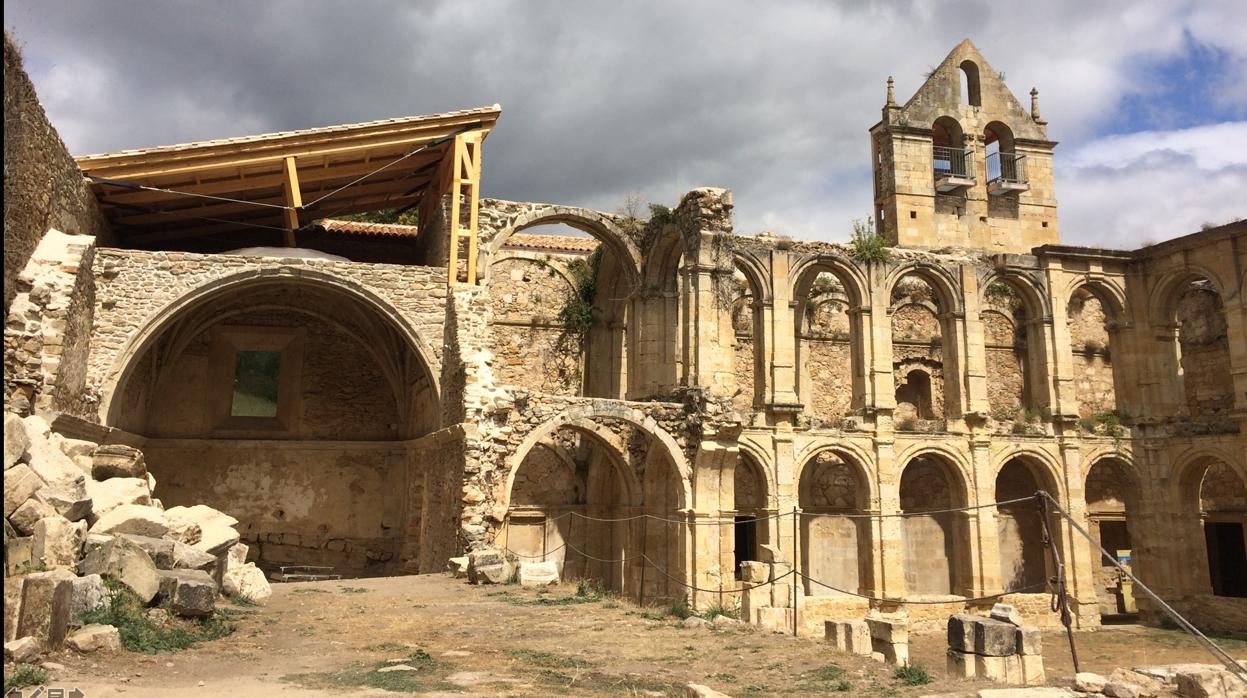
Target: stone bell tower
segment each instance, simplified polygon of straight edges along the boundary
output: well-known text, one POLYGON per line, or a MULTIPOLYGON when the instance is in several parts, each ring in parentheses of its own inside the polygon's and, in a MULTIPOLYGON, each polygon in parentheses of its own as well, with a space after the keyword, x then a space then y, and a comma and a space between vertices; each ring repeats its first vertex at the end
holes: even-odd
POLYGON ((876 228, 890 243, 904 247, 963 247, 995 252, 1027 253, 1036 246, 1059 242, 1055 194, 1053 190, 1052 155, 1056 143, 1047 139, 1046 123, 1039 114, 1038 91, 1032 88, 1029 111, 1006 87, 1003 75, 991 67, 968 38, 955 47, 904 106, 896 104, 892 79, 888 79, 886 103, 882 110, 882 120, 870 129, 876 228))

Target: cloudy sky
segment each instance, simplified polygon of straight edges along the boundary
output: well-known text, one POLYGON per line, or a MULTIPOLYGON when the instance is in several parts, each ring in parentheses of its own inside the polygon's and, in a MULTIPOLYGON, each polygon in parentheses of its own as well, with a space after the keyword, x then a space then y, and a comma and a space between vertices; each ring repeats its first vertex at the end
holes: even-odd
POLYGON ((1247 3, 1240 0, 1116 2, 1053 0, 1041 3, 959 2, 595 2, 430 2, 293 0, 185 2, 4 0, 5 24, 22 45, 27 69, 54 124, 76 154, 379 119, 501 103, 504 115, 485 147, 484 194, 491 197, 570 203, 613 211, 629 194, 670 205, 689 188, 710 185, 734 189, 738 231, 768 230, 801 238, 846 239, 852 221, 871 212, 868 128, 879 119, 887 75, 895 75, 898 98, 904 101, 961 38, 971 37, 1020 98, 1036 85, 1057 151, 1057 193, 1065 242, 1132 247, 1247 216, 1247 3))

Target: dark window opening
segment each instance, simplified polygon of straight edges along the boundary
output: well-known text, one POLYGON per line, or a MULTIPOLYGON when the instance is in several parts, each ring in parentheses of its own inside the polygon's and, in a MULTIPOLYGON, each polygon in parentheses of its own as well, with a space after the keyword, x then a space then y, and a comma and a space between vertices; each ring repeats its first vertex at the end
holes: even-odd
POLYGON ((1214 595, 1230 597, 1247 597, 1247 547, 1244 542, 1244 529, 1242 523, 1206 521, 1204 525, 1210 576, 1214 595))
POLYGON ((748 561, 754 561, 758 559, 757 550, 757 520, 752 516, 735 516, 735 531, 735 579, 741 579, 741 563, 748 561))
POLYGON ((273 351, 238 351, 236 354, 233 395, 230 414, 233 417, 250 417, 275 418, 278 414, 278 393, 281 353, 273 351))

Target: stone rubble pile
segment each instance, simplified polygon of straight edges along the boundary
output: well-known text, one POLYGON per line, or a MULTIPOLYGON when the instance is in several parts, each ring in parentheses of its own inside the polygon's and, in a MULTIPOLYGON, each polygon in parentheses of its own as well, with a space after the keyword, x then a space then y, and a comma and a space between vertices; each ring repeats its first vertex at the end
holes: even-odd
POLYGON ((1139 667, 1134 669, 1118 668, 1109 677, 1087 672, 1076 674, 1073 687, 1002 688, 928 695, 921 698, 1092 698, 1096 696, 1106 696, 1112 698, 1247 698, 1247 685, 1233 676, 1224 666, 1206 664, 1177 664, 1162 666, 1139 667))
POLYGON ((42 653, 66 645, 80 652, 120 649, 121 643, 116 627, 85 624, 87 614, 108 604, 112 595, 104 580, 112 580, 129 589, 145 604, 161 607, 180 618, 210 617, 220 592, 262 604, 272 593, 263 571, 246 561, 247 547, 239 542, 235 519, 206 505, 167 508, 153 494, 156 484, 139 449, 119 444, 100 445, 55 434, 41 416, 4 415, 4 633, 6 661, 30 662, 42 653))
POLYGON ((947 670, 950 675, 965 678, 978 678, 1016 685, 1041 686, 1046 682, 1043 660, 1041 631, 1037 628, 1023 625, 1020 614, 1009 604, 996 604, 989 617, 966 614, 955 614, 947 620, 947 670))

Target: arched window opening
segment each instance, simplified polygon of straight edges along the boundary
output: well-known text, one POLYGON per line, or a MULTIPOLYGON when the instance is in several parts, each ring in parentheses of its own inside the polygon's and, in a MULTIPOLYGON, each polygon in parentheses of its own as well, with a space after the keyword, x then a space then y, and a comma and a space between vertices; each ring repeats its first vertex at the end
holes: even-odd
POLYGON ((1028 333, 1031 314, 1021 290, 1010 280, 998 280, 987 285, 983 294, 980 317, 984 335, 984 346, 987 372, 991 378, 987 385, 989 406, 992 416, 1002 433, 1042 433, 1045 415, 1036 397, 1044 393, 1040 374, 1042 366, 1032 370, 1031 358, 1043 356, 1042 336, 1028 333))
POLYGON ((1217 596, 1247 597, 1247 544, 1244 539, 1247 526, 1247 487, 1241 477, 1228 465, 1218 461, 1208 467, 1202 479, 1199 495, 1200 512, 1202 518, 1212 593, 1217 596))
POLYGON ((897 388, 897 408, 893 415, 894 428, 901 431, 941 431, 945 429, 945 421, 951 410, 944 396, 953 394, 949 389, 949 381, 956 381, 958 377, 946 375, 946 367, 950 365, 944 339, 946 315, 942 300, 930 282, 920 274, 910 273, 902 277, 892 289, 890 306, 892 334, 894 383, 897 388))
POLYGON ((1038 481, 1025 461, 1015 458, 1006 463, 997 476, 995 486, 997 503, 1026 498, 1032 498, 1022 502, 998 505, 996 514, 997 530, 1002 588, 1007 591, 1024 591, 1028 593, 1039 593, 1046 577, 1047 564, 1043 539, 1043 524, 1033 496, 1040 488, 1038 481))
POLYGON ((1016 153, 1013 135, 1009 127, 999 122, 991 122, 984 130, 985 157, 988 188, 988 193, 993 196, 999 196, 1028 189, 1025 156, 1016 153))
POLYGON ((809 417, 819 426, 838 425, 853 407, 860 393, 855 370, 860 360, 854 340, 859 320, 852 312, 853 302, 842 279, 831 271, 811 271, 805 276, 796 289, 798 298, 796 323, 798 360, 797 365, 798 391, 809 417))
POLYGON ((850 592, 859 592, 868 576, 870 567, 869 519, 847 516, 863 513, 869 495, 857 468, 844 457, 831 451, 822 451, 810 459, 802 468, 798 494, 801 513, 801 567, 803 574, 828 586, 820 585, 806 578, 803 592, 808 596, 824 596, 837 594, 827 586, 850 592))
POLYGON ((597 327, 593 315, 594 300, 586 294, 600 272, 606 248, 586 234, 564 225, 538 225, 512 236, 491 261, 487 286, 493 311, 491 321, 494 340, 495 368, 499 382, 541 393, 572 396, 583 395, 586 344, 597 327), (569 319, 579 320, 582 324, 571 323, 569 319))
POLYGON ((932 149, 933 171, 937 190, 946 193, 974 183, 975 175, 972 150, 966 148, 962 128, 957 120, 948 116, 941 116, 934 121, 932 127, 932 149))
POLYGON ((976 63, 970 60, 965 60, 959 65, 960 81, 960 92, 962 104, 977 107, 981 107, 981 97, 979 77, 979 69, 976 63))
POLYGON ((738 267, 735 271, 733 279, 735 295, 731 308, 731 318, 733 333, 734 366, 737 382, 737 391, 733 398, 733 405, 737 410, 750 411, 759 408, 763 401, 765 369, 761 364, 762 354, 762 310, 759 300, 759 294, 743 271, 738 267))
POLYGON ((733 489, 734 523, 734 574, 736 579, 741 579, 741 562, 759 560, 760 545, 769 540, 769 531, 764 520, 767 505, 766 482, 759 465, 748 455, 741 453, 734 470, 733 489))
POLYGON ((1114 380, 1110 318, 1105 304, 1095 292, 1085 286, 1074 290, 1067 307, 1067 323, 1070 340, 1070 350, 1074 372, 1074 388, 1079 407, 1080 426, 1085 432, 1106 435, 1115 426, 1117 417, 1116 390, 1114 380))
POLYGON ((915 369, 904 375, 897 384, 896 395, 896 409, 894 417, 897 421, 930 420, 935 418, 932 411, 931 386, 930 374, 926 370, 915 369))
POLYGON ((968 535, 963 513, 943 511, 961 506, 962 497, 957 484, 958 480, 941 457, 920 457, 910 461, 904 468, 899 491, 902 513, 909 515, 903 519, 902 534, 906 587, 910 596, 952 595, 957 593, 963 578, 962 543, 968 535))
POLYGON ((1178 297, 1175 314, 1177 329, 1178 373, 1181 384, 1185 411, 1190 417, 1213 421, 1226 419, 1234 404, 1233 381, 1231 373, 1227 323, 1220 295, 1207 279, 1199 278, 1189 283, 1178 297))
MULTIPOLYGON (((1128 567, 1133 566, 1134 550, 1131 532, 1131 516, 1137 505, 1137 489, 1124 463, 1114 459, 1104 459, 1092 466, 1086 478, 1085 495, 1089 528, 1093 541, 1109 552, 1117 560, 1128 567)), ((1094 572, 1097 598, 1102 618, 1133 615, 1137 611, 1131 585, 1107 556, 1101 555, 1094 572)))

